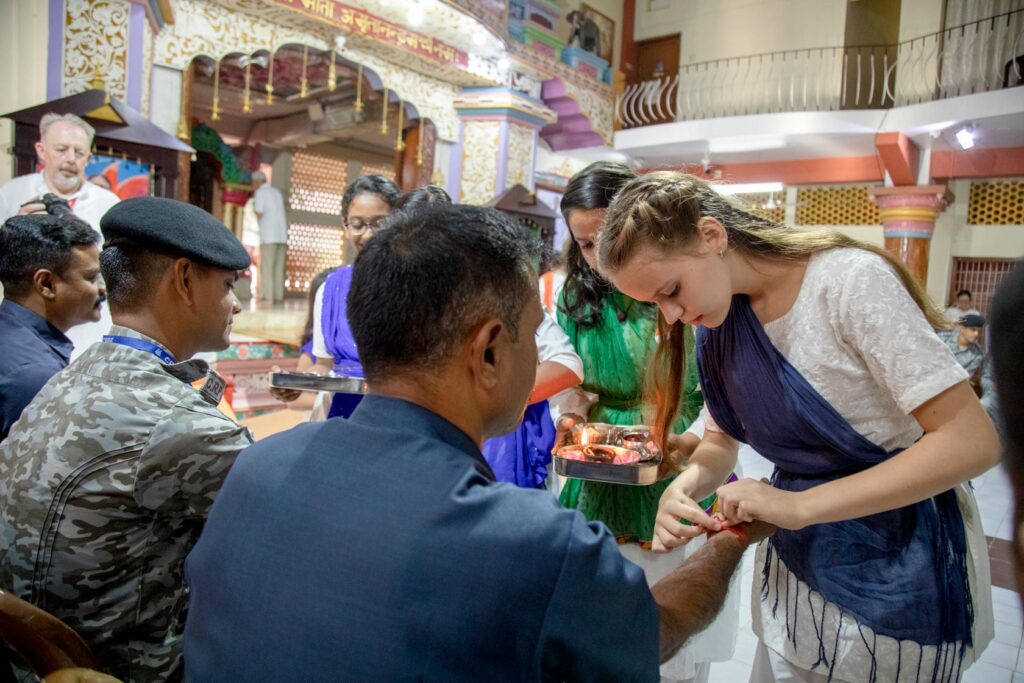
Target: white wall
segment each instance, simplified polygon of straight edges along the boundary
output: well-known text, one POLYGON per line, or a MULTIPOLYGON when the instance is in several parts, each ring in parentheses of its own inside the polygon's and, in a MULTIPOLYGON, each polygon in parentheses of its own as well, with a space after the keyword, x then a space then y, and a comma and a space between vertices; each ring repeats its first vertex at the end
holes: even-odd
POLYGON ((844 38, 847 0, 672 0, 665 9, 649 11, 646 0, 636 2, 635 40, 641 40, 680 33, 681 65, 718 59, 793 49, 842 46, 844 38))
MULTIPOLYGON (((46 82, 48 26, 48 3, 37 0, 1 0, 0 5, 0 82, 3 86, 0 90, 0 114, 6 113, 42 103, 46 100, 46 82)), ((13 157, 10 152, 13 141, 13 124, 7 119, 0 119, 0 183, 6 182, 13 176, 13 157)))
POLYGON ((943 8, 946 0, 901 0, 900 13, 900 24, 899 41, 904 42, 942 30, 943 8))

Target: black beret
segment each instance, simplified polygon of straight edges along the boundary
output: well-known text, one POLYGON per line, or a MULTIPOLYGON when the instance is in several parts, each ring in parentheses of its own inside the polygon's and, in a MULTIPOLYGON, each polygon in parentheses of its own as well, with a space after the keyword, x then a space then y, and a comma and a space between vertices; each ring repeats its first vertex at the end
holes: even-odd
POLYGON ((975 314, 967 314, 961 318, 960 325, 964 327, 972 328, 976 327, 981 328, 984 324, 984 319, 981 315, 975 314))
POLYGON ((244 247, 228 228, 203 209, 177 200, 157 197, 135 197, 121 201, 108 210, 99 223, 105 239, 104 248, 112 246, 125 246, 146 248, 192 259, 225 270, 242 270, 250 266, 250 258, 244 247))

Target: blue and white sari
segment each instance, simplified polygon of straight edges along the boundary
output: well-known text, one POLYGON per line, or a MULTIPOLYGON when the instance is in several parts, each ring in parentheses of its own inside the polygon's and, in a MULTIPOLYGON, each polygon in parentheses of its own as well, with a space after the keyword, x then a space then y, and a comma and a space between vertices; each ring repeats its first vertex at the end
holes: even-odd
MULTIPOLYGON (((813 525, 799 531, 780 530, 759 549, 762 567, 759 595, 761 610, 755 605, 754 627, 766 644, 796 666, 842 680, 887 681, 957 681, 975 657, 975 597, 971 591, 973 571, 962 509, 975 510, 971 494, 953 489, 920 503, 854 520, 813 525), (764 619, 784 624, 784 638, 779 642, 764 637, 764 619)), ((860 435, 775 347, 744 296, 735 296, 727 320, 716 329, 698 328, 697 362, 706 405, 718 426, 733 439, 746 443, 775 464, 771 484, 786 491, 801 491, 861 471, 896 455, 900 449, 888 451, 860 435)))

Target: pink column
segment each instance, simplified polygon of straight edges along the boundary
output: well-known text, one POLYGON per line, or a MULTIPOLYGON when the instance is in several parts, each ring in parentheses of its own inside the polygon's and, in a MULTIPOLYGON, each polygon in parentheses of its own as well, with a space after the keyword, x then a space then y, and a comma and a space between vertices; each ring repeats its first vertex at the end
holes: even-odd
POLYGON ((876 188, 868 191, 879 207, 885 240, 885 248, 902 259, 922 285, 926 285, 929 256, 930 242, 938 214, 953 200, 953 196, 945 185, 876 188))

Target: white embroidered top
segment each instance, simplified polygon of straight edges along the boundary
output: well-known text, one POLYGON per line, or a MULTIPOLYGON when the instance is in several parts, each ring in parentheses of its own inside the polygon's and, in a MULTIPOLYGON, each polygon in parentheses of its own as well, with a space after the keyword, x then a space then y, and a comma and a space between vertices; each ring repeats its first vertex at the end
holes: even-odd
MULTIPOLYGON (((858 248, 836 248, 811 256, 797 300, 788 313, 764 326, 773 344, 806 379, 860 434, 888 450, 908 447, 923 434, 920 426, 910 413, 919 406, 967 377, 945 344, 933 330, 891 266, 878 255, 858 248)), ((710 419, 707 429, 719 429, 710 419)))

